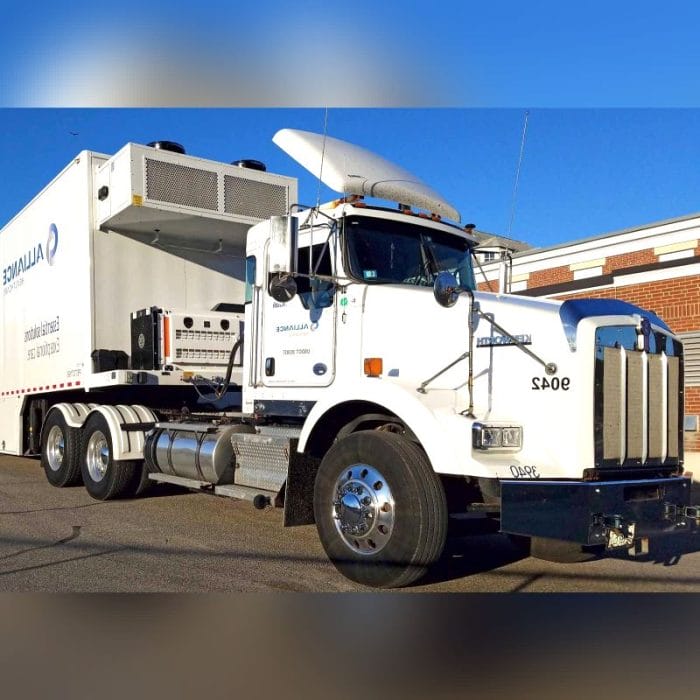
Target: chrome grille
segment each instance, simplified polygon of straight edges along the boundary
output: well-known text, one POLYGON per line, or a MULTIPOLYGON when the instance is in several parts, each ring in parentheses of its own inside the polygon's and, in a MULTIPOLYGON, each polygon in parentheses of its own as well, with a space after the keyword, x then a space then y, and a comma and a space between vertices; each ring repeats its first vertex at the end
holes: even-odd
MULTIPOLYGON (((648 401, 648 457, 662 459, 667 452, 668 438, 668 390, 667 386, 668 364, 668 358, 661 355, 650 355, 648 359, 648 392, 650 397, 659 397, 657 401, 652 399, 648 401)), ((671 359, 677 361, 676 357, 671 359)))
MULTIPOLYGON (((681 396, 680 401, 676 400, 669 403, 668 420, 669 435, 676 435, 678 439, 669 441, 668 456, 677 460, 682 454, 682 433, 681 433, 683 409, 683 400, 681 396)), ((682 377, 682 360, 676 357, 674 363, 669 363, 668 380, 668 384, 669 388, 668 392, 669 398, 674 398, 674 392, 678 395, 678 388, 683 386, 682 377)))
POLYGON ((640 353, 628 353, 626 357, 627 369, 627 376, 626 409, 627 413, 626 434, 626 453, 627 459, 631 459, 644 461, 645 453, 648 395, 646 384, 647 374, 646 357, 640 353))
POLYGON ((661 466, 676 466, 682 454, 681 418, 683 409, 682 362, 682 346, 676 339, 662 333, 652 333, 644 350, 638 348, 645 343, 634 326, 599 327, 596 333, 596 364, 595 403, 596 439, 596 465, 603 468, 661 466))

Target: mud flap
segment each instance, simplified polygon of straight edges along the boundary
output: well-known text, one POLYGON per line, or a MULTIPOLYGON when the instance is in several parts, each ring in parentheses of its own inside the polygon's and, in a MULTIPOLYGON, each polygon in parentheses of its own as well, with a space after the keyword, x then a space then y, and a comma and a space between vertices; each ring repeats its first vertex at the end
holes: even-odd
POLYGON ((284 489, 284 527, 315 524, 313 501, 315 478, 321 460, 295 451, 298 442, 295 438, 291 444, 295 448, 291 451, 287 477, 284 489))

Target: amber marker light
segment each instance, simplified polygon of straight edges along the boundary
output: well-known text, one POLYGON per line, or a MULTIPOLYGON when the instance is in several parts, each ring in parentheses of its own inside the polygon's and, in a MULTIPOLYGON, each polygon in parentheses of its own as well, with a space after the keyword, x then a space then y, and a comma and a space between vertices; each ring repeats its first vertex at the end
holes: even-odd
POLYGON ((382 358, 364 358, 364 371, 367 376, 372 377, 378 377, 382 375, 383 369, 383 362, 382 358))

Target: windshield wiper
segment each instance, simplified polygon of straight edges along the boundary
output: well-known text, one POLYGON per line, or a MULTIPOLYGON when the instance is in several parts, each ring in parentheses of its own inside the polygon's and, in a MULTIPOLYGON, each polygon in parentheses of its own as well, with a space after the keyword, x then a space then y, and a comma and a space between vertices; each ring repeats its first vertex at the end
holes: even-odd
POLYGON ((419 242, 419 260, 417 274, 413 277, 403 281, 412 281, 420 286, 424 285, 429 287, 439 271, 437 260, 431 246, 422 238, 419 242))
POLYGON ((425 265, 433 280, 439 271, 437 260, 434 252, 431 243, 422 239, 420 244, 423 255, 425 258, 425 265))

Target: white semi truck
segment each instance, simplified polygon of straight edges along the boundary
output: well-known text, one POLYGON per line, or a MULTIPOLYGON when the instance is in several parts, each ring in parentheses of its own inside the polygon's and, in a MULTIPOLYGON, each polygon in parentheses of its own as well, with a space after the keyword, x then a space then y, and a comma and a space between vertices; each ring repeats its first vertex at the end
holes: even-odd
POLYGON ((358 146, 307 132, 284 129, 273 140, 343 198, 326 206, 303 207, 298 203, 296 179, 268 173, 257 160, 228 164, 191 157, 177 143, 128 144, 112 157, 85 150, 0 231, 1 276, 0 451, 17 455, 38 455, 50 484, 60 487, 81 483, 97 499, 137 496, 152 482, 169 482, 216 495, 250 499, 258 507, 283 507, 285 526, 315 523, 327 555, 345 576, 369 586, 404 586, 418 579, 443 552, 450 516, 479 513, 540 556, 583 557, 614 546, 642 552, 652 535, 684 531, 699 524, 682 458, 683 359, 681 342, 656 315, 618 301, 549 301, 477 291, 472 265, 473 227, 459 227, 459 213, 437 193, 407 172, 358 146))

